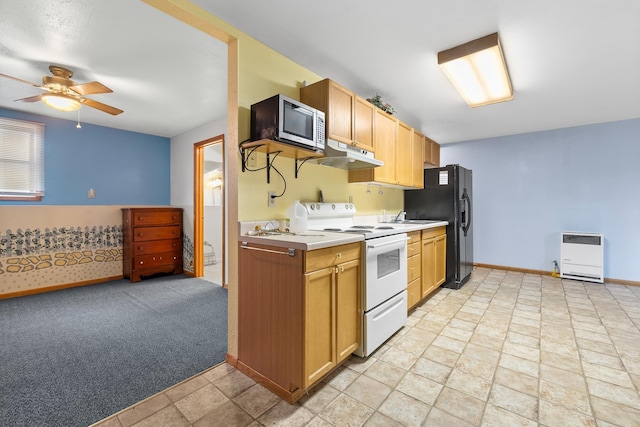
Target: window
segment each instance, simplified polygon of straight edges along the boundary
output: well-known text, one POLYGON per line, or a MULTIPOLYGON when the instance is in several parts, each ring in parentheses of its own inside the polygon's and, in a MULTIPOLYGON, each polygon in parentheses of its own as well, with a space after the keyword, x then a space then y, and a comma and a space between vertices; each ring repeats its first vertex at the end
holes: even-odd
POLYGON ((0 200, 11 200, 40 201, 44 193, 44 124, 0 117, 0 200))

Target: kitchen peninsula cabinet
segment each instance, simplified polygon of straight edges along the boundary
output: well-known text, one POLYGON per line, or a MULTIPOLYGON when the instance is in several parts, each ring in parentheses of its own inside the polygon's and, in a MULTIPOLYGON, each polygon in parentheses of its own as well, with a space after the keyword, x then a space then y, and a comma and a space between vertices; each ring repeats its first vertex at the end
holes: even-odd
POLYGON ((137 282, 141 280, 141 276, 146 276, 158 273, 169 273, 178 274, 183 272, 182 257, 182 224, 183 208, 123 208, 122 212, 123 222, 123 277, 129 277, 131 282, 137 282))
POLYGON ((437 228, 427 229, 422 231, 422 251, 421 255, 422 259, 422 298, 426 297, 438 288, 446 279, 446 227, 435 227, 437 228))
POLYGON ((360 242, 309 251, 293 250, 265 245, 254 244, 248 245, 240 242, 239 247, 238 368, 288 402, 292 403, 298 399, 312 386, 323 378, 359 347, 361 338, 361 303, 360 242))
POLYGON ((337 83, 329 79, 325 79, 300 89, 300 101, 325 113, 327 138, 373 152, 373 114, 375 106, 337 83))

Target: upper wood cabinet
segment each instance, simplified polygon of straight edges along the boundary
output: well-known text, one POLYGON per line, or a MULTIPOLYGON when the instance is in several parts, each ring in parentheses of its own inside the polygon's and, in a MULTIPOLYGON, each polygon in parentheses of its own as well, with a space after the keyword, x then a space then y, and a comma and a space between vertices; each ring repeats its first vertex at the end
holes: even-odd
POLYGON ((373 141, 374 127, 374 115, 376 107, 365 99, 357 95, 354 95, 354 126, 354 142, 357 147, 370 151, 374 151, 373 141))
POLYGON ((424 150, 424 163, 426 167, 440 167, 440 145, 434 141, 427 137, 425 137, 424 150))
POLYGON ((375 106, 337 83, 329 79, 325 79, 300 89, 300 99, 303 103, 325 112, 327 138, 355 146, 373 152, 372 136, 373 132, 373 113, 375 106))
POLYGON ((349 182, 374 182, 408 188, 423 188, 423 147, 424 137, 418 132, 418 138, 414 138, 416 131, 409 126, 379 108, 375 108, 374 117, 374 131, 373 136, 375 157, 384 162, 383 166, 370 169, 349 170, 349 182))
POLYGON ((399 121, 398 120, 397 125, 396 152, 396 162, 395 166, 396 172, 396 184, 402 186, 411 187, 413 176, 412 168, 414 164, 412 160, 412 128, 404 123, 399 121))

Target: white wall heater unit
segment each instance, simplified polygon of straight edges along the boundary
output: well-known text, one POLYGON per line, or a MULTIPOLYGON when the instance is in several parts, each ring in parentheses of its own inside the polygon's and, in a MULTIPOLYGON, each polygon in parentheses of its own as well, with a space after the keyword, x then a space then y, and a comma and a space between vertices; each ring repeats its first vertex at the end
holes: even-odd
POLYGON ((561 264, 560 269, 562 278, 604 283, 604 268, 603 264, 604 254, 604 239, 603 234, 593 233, 585 233, 563 232, 561 235, 561 264))

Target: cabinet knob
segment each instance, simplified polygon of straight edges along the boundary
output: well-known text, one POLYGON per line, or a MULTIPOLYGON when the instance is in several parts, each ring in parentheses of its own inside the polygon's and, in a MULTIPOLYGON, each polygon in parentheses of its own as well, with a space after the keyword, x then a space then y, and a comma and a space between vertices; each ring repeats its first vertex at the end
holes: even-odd
POLYGON ((175 247, 173 248, 177 247, 177 243, 173 242, 175 243, 172 243, 172 247, 175 247))
POLYGON ((336 256, 336 258, 341 258, 342 256, 342 254, 341 253, 337 253, 336 256))
POLYGON ((143 234, 144 233, 140 232, 139 231, 138 236, 142 237, 140 236, 143 236, 143 234))
POLYGON ((342 265, 340 268, 340 272, 344 272, 344 268, 342 265))
POLYGON ((138 219, 139 221, 143 221, 143 217, 141 216, 139 216, 138 219))
POLYGON ((140 261, 139 264, 142 265, 143 263, 143 261, 140 261))

